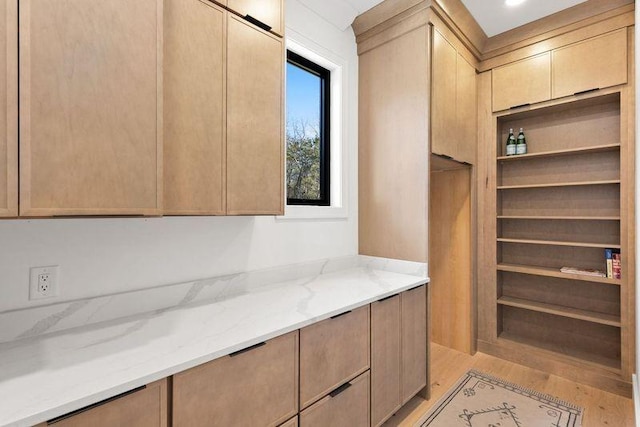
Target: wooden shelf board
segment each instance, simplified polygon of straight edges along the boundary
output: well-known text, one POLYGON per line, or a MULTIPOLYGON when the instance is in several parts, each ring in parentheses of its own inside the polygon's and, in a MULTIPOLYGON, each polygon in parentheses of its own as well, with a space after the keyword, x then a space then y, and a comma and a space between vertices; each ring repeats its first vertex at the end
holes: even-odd
POLYGON ((498 304, 550 314, 595 323, 616 327, 621 327, 621 323, 620 316, 616 316, 600 313, 583 310, 553 304, 531 301, 525 299, 503 296, 497 300, 498 304))
POLYGON ((523 189, 544 188, 567 187, 583 186, 606 185, 620 184, 620 179, 616 180, 587 181, 571 182, 561 182, 542 184, 515 185, 505 186, 498 186, 496 190, 506 190, 523 189))
POLYGON ((546 342, 542 343, 529 339, 524 338, 508 332, 502 332, 498 338, 498 342, 505 341, 531 347, 537 352, 541 351, 550 353, 561 357, 595 366, 604 368, 618 374, 621 367, 621 360, 610 358, 588 352, 575 349, 571 349, 571 351, 563 351, 563 349, 546 342))
POLYGON ((498 238, 497 242, 508 243, 533 244, 538 245, 561 246, 577 247, 594 248, 605 248, 620 249, 621 245, 617 244, 601 243, 571 242, 559 241, 542 240, 520 239, 502 238, 498 238))
POLYGON ((581 153, 595 153, 619 150, 621 145, 618 143, 614 144, 601 145, 590 147, 584 147, 569 149, 565 149, 526 154, 522 155, 508 156, 503 156, 497 157, 497 161, 508 161, 532 159, 547 157, 555 157, 578 154, 581 153))
POLYGON ((564 273, 558 269, 510 264, 497 264, 497 270, 500 271, 509 272, 533 275, 566 279, 615 285, 620 286, 621 284, 621 280, 601 277, 564 273))
POLYGON ((505 219, 509 220, 513 219, 518 220, 570 220, 583 221, 581 220, 590 221, 620 221, 622 217, 618 216, 552 216, 516 215, 498 215, 497 218, 500 219, 505 219))

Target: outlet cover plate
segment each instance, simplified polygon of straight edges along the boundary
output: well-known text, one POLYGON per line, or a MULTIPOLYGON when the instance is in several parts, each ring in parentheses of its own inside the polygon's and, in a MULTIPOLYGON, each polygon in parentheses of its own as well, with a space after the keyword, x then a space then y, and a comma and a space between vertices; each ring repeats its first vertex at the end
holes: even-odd
POLYGON ((58 280, 59 274, 59 266, 46 266, 44 267, 34 267, 30 269, 30 277, 29 300, 35 300, 49 298, 59 296, 59 284, 58 280), (48 276, 48 290, 45 292, 40 292, 39 287, 40 277, 44 275, 48 276))

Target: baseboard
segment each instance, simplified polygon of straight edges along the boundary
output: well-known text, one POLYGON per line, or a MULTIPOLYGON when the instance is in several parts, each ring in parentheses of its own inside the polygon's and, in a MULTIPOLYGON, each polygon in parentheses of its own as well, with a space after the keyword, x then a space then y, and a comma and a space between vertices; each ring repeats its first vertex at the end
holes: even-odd
POLYGON ((640 427, 640 386, 638 378, 636 374, 633 374, 633 395, 635 410, 635 415, 636 427, 640 427))

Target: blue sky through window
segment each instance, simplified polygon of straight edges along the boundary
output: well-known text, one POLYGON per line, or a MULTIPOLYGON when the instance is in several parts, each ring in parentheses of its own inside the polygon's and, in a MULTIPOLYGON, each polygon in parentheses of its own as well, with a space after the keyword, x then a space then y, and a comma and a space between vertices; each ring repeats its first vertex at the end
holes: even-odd
POLYGON ((301 68, 287 62, 286 102, 287 108, 287 120, 286 124, 288 133, 291 126, 295 124, 305 123, 306 127, 305 130, 308 136, 316 135, 320 127, 320 110, 321 78, 301 68))

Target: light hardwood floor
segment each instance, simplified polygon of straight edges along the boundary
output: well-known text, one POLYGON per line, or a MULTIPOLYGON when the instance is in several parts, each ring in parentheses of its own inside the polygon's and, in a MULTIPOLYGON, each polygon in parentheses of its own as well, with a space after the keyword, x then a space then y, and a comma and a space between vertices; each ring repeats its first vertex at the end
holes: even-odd
POLYGON ((580 406, 584 409, 583 427, 634 427, 633 403, 631 399, 612 394, 553 375, 499 359, 479 352, 472 356, 435 344, 431 344, 431 399, 427 401, 417 396, 413 399, 395 415, 383 425, 386 427, 413 426, 444 393, 469 369, 476 369, 531 389, 554 396, 580 406))

